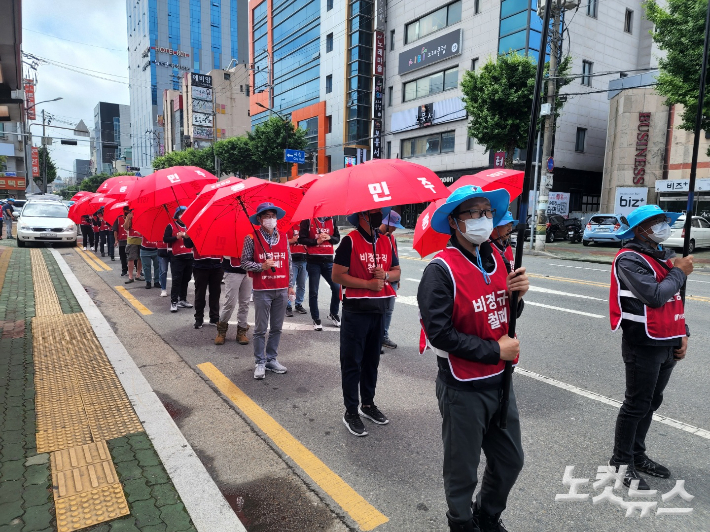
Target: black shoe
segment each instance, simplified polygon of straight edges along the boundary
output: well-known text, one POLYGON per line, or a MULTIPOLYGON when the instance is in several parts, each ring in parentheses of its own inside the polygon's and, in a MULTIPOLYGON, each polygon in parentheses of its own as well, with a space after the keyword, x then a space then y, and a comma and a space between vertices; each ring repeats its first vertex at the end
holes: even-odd
POLYGON ((219 323, 219 318, 212 318, 209 320, 209 324, 215 326, 219 323))
POLYGON ((128 279, 128 280, 123 283, 125 284, 130 284, 135 282, 134 279, 128 279))
MULTIPOLYGON (((650 490, 650 488, 646 482, 638 473, 635 468, 633 464, 627 466, 626 472, 624 478, 623 483, 626 487, 630 488, 632 482, 638 480, 638 485, 637 490, 650 490)), ((609 462, 609 466, 613 467, 617 473, 619 470, 619 466, 626 465, 615 462, 613 458, 609 462)))
POLYGON ((350 433, 358 437, 367 436, 368 434, 360 417, 358 414, 350 414, 346 412, 343 417, 343 421, 350 433))
POLYGON ((664 478, 670 478, 670 473, 669 469, 658 463, 652 460, 645 455, 639 458, 635 458, 634 468, 638 471, 655 477, 664 478))
POLYGON ((313 326, 314 330, 318 331, 322 331, 323 330, 322 323, 320 319, 316 319, 318 320, 313 320, 313 326))
POLYGON ((293 311, 291 307, 286 307, 286 311, 285 313, 286 317, 292 317, 294 316, 293 311))
POLYGON ((449 527, 449 532, 480 532, 480 530, 473 520, 465 523, 460 523, 452 522, 447 516, 449 527))
POLYGON ((201 329, 203 326, 203 320, 200 319, 196 319, 194 325, 194 329, 201 329))
POLYGON ((121 277, 124 277, 128 275, 128 273, 126 272, 122 272, 121 275, 121 277))
POLYGON ((152 287, 151 283, 150 282, 146 282, 146 284, 145 288, 147 289, 151 289, 152 287))
POLYGON ((494 515, 490 515, 483 511, 474 503, 473 506, 473 521, 478 525, 478 529, 481 532, 508 532, 500 518, 500 514, 494 515))
POLYGON ((300 314, 307 314, 307 310, 301 305, 300 304, 296 304, 295 307, 295 311, 300 314))
POLYGON ((339 315, 330 313, 332 314, 329 314, 328 318, 336 328, 341 326, 341 321, 339 315))
POLYGON ((115 257, 110 257, 111 261, 115 261, 115 257))
POLYGON ((359 409, 359 413, 364 417, 377 424, 382 425, 390 423, 388 419, 374 404, 370 406, 361 406, 359 409))
POLYGON ((101 254, 101 257, 105 257, 105 253, 103 251, 101 254))
POLYGON ((388 338, 384 338, 382 342, 382 346, 385 347, 392 349, 396 349, 397 348, 397 344, 388 338))

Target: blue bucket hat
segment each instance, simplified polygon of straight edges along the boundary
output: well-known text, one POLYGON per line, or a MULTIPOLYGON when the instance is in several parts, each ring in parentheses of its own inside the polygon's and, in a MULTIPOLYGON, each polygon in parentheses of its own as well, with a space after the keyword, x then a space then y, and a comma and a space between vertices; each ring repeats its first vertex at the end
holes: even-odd
MULTIPOLYGON (((357 228, 359 225, 359 211, 358 213, 354 213, 347 216, 346 218, 349 223, 357 228)), ((383 207, 381 209, 383 216, 383 223, 385 218, 389 215, 391 211, 391 207, 383 207)))
POLYGON ((173 215, 173 218, 176 219, 176 218, 187 210, 187 207, 183 206, 179 206, 175 211, 173 215))
POLYGON ((663 211, 658 205, 648 204, 637 208, 626 217, 622 216, 621 220, 624 225, 614 234, 621 240, 631 239, 635 237, 633 229, 645 221, 659 215, 664 215, 669 217, 671 226, 683 213, 667 212, 663 211))
POLYGON ((401 215, 395 211, 391 210, 389 214, 384 218, 382 223, 387 226, 398 228, 400 229, 404 229, 404 226, 401 225, 401 215))
POLYGON ((431 225, 432 229, 440 233, 446 234, 450 234, 450 227, 448 221, 448 216, 462 203, 470 199, 477 198, 485 198, 489 200, 492 209, 495 209, 496 213, 493 219, 493 226, 497 227, 502 219, 508 212, 508 208, 510 201, 509 193, 505 189, 500 189, 489 191, 483 191, 479 186, 467 185, 456 189, 448 198, 446 202, 437 209, 432 216, 431 225))
POLYGON ((256 218, 264 212, 270 210, 276 212, 277 219, 283 218, 286 214, 284 210, 276 206, 270 202, 263 202, 258 206, 255 214, 249 217, 249 221, 254 225, 259 225, 259 221, 256 218))
POLYGON ((500 220, 496 226, 497 227, 498 227, 512 223, 514 227, 518 224, 518 220, 515 220, 510 212, 511 211, 507 211, 504 217, 500 220))

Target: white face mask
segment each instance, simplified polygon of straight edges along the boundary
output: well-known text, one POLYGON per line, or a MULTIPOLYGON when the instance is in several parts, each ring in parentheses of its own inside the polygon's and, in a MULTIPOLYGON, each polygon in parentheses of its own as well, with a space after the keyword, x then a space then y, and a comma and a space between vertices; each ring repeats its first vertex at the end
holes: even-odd
POLYGON ((650 229, 651 232, 646 234, 649 239, 657 243, 661 243, 666 240, 671 236, 671 228, 669 224, 664 221, 653 225, 650 229))
POLYGON ((263 227, 269 230, 273 230, 277 225, 277 220, 274 218, 266 218, 268 219, 263 219, 262 222, 263 227))
POLYGON ((488 239, 493 229, 493 220, 486 217, 481 218, 465 220, 466 229, 465 233, 462 234, 466 240, 475 245, 479 245, 488 239))

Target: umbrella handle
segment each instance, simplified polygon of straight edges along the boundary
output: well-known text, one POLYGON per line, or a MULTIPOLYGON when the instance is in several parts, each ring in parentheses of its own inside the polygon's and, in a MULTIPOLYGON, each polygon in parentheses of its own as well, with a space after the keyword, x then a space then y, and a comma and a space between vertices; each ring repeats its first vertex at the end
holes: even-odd
MULTIPOLYGON (((255 238, 259 243, 265 255, 267 253, 263 244, 261 241, 257 232, 252 225, 252 227, 255 238)), ((247 212, 245 204, 244 203, 240 196, 238 200, 246 217, 249 218, 248 212, 247 212)), ((270 271, 275 272, 275 267, 272 267, 270 271)))

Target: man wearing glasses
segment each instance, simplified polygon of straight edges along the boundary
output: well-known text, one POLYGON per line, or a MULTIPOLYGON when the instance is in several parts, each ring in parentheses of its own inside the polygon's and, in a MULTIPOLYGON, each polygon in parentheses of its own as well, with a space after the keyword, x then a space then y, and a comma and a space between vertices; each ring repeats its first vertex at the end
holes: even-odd
POLYGON ((507 213, 510 195, 504 190, 484 192, 479 187, 465 186, 454 191, 432 216, 431 225, 435 231, 452 235, 447 247, 432 260, 423 273, 417 296, 422 326, 421 350, 430 347, 437 356, 438 368, 436 390, 442 421, 442 436, 444 451, 443 477, 448 509, 447 516, 450 530, 460 532, 506 532, 499 516, 506 507, 508 495, 524 465, 519 416, 514 393, 511 386, 507 431, 498 427, 504 367, 507 360, 517 364, 520 343, 507 335, 510 318, 510 294, 517 291, 520 298, 528 291, 529 284, 524 267, 508 274, 502 255, 493 249, 488 237, 507 213), (481 451, 485 452, 487 465, 476 501, 472 503, 481 451))
POLYGON ((684 305, 679 292, 693 268, 693 257, 676 258, 672 250, 663 248, 660 244, 671 236, 671 224, 680 217, 681 213, 666 213, 656 205, 645 205, 634 210, 625 221, 629 227, 617 235, 621 240, 634 239, 620 250, 613 262, 609 303, 612 330, 622 329, 622 354, 626 375, 625 399, 620 409, 616 424, 613 456, 608 464, 617 470, 622 465, 626 466, 624 484, 629 487, 634 480, 639 481, 638 490, 650 490, 647 482, 637 473, 642 472, 654 477, 669 478, 670 470, 647 457, 645 439, 654 413, 661 405, 664 391, 676 362, 683 359, 686 354, 689 331, 685 322, 684 305))

